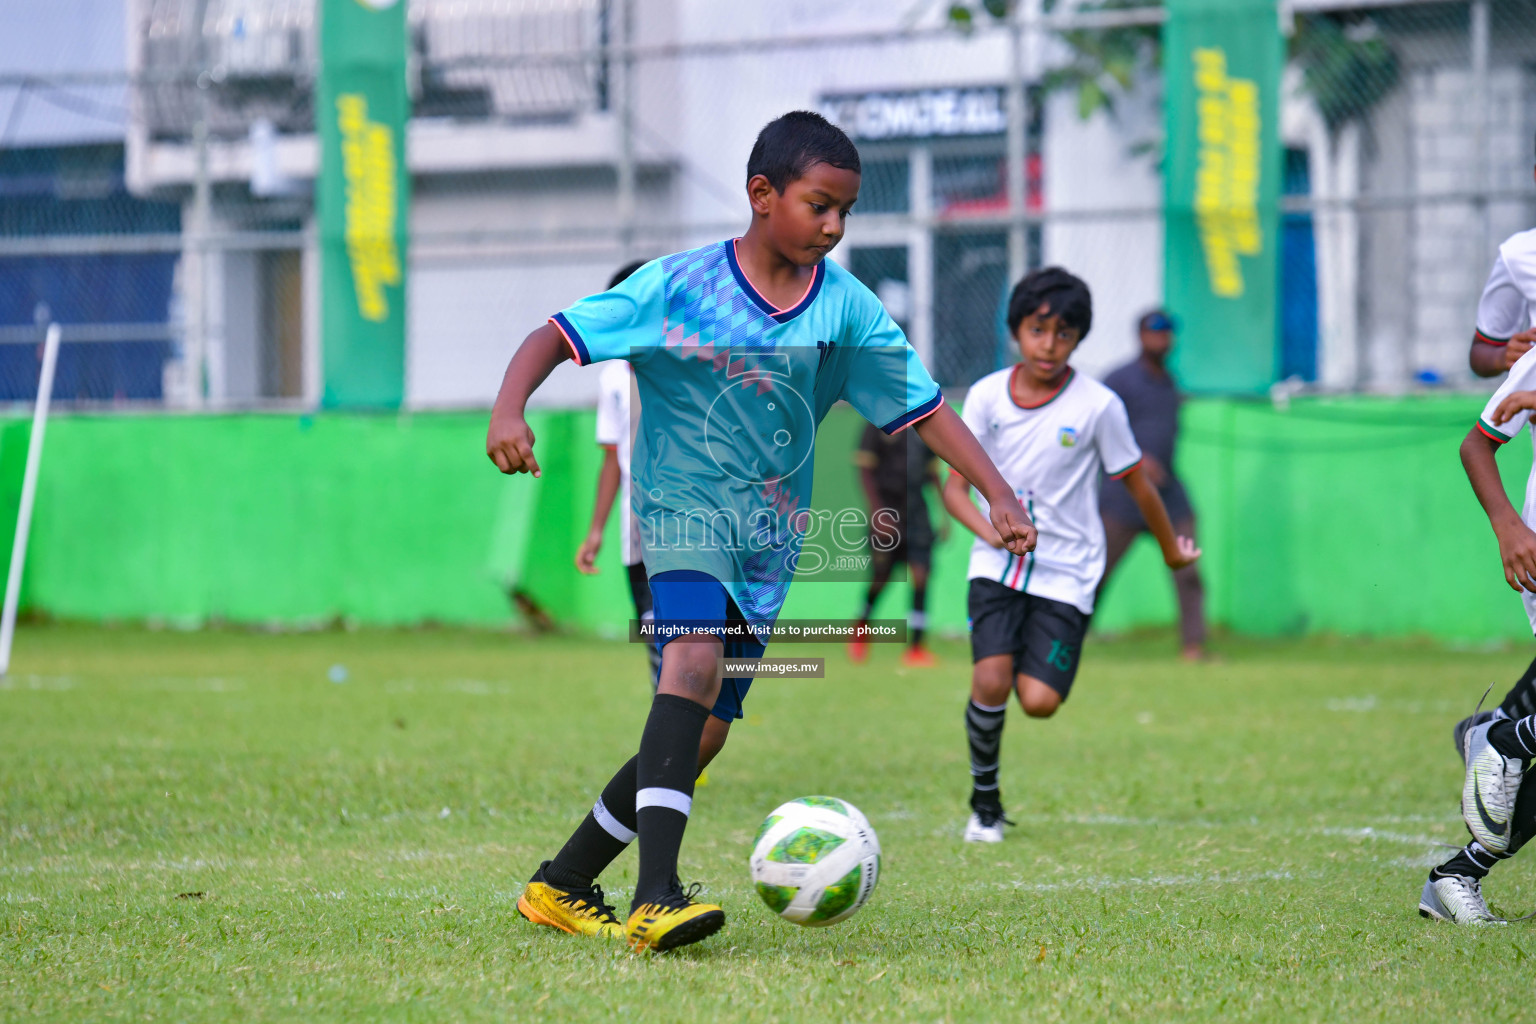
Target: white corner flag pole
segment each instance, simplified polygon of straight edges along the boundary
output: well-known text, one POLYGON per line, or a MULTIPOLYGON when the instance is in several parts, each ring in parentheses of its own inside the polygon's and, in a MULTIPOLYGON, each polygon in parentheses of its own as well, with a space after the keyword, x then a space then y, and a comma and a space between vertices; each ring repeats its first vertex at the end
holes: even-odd
POLYGON ((0 678, 8 673, 13 643, 21 580, 36 489, 39 466, 60 340, 60 327, 56 323, 49 326, 45 337, 43 359, 16 526, 3 607, 0 613, 0 678))

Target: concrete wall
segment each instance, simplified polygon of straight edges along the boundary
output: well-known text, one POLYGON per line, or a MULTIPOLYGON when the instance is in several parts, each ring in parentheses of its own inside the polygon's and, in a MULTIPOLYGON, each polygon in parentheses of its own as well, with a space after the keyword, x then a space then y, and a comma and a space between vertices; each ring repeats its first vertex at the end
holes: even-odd
MULTIPOLYGON (((617 213, 614 177, 609 168, 569 167, 554 172, 421 178, 412 202, 411 228, 414 239, 409 285, 406 402, 412 408, 485 407, 493 401, 507 363, 526 335, 564 306, 603 287, 627 257, 609 238, 617 213), (527 240, 540 235, 565 241, 527 240)), ((562 364, 534 397, 537 407, 578 407, 596 404, 596 371, 562 364)), ((672 174, 657 170, 640 176, 639 207, 658 217, 674 208, 672 174)), ((662 254, 641 250, 633 258, 662 254)))
POLYGON ((1063 214, 1062 220, 1048 224, 1044 234, 1044 262, 1062 265, 1085 279, 1094 293, 1094 325, 1091 336, 1072 361, 1090 375, 1101 376, 1134 357, 1140 348, 1134 323, 1144 311, 1163 302, 1164 232, 1159 210, 1163 200, 1161 177, 1151 156, 1132 154, 1132 145, 1146 133, 1155 114, 1136 108, 1115 117, 1101 111, 1085 123, 1076 112, 1076 95, 1062 93, 1051 97, 1046 113, 1044 182, 1047 212, 1063 214), (1140 214, 1080 216, 1088 211, 1142 209, 1140 214))
POLYGON ((1416 376, 1425 370, 1452 384, 1478 388, 1465 363, 1477 302, 1497 246, 1506 236, 1536 223, 1536 211, 1528 201, 1492 202, 1483 208, 1468 197, 1478 189, 1529 190, 1535 158, 1531 134, 1536 125, 1528 30, 1510 32, 1496 9, 1485 116, 1485 150, 1478 151, 1478 117, 1465 23, 1452 17, 1433 30, 1421 28, 1390 37, 1402 63, 1398 87, 1375 106, 1358 130, 1359 194, 1378 201, 1356 215, 1360 252, 1358 323, 1363 381, 1374 390, 1399 391, 1413 387, 1416 376))

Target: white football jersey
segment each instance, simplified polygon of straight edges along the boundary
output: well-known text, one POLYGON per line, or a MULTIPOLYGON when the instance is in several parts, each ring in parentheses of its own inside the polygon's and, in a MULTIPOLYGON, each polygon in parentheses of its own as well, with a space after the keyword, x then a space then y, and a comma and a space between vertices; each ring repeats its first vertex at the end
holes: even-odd
MULTIPOLYGON (((1092 612, 1096 590, 1104 570, 1106 551, 1105 535, 1099 511, 1100 473, 1119 478, 1136 469, 1142 458, 1121 399, 1106 386, 1074 370, 1051 399, 1027 409, 1013 399, 1010 383, 1017 366, 988 375, 972 385, 964 403, 962 417, 1035 522, 1039 535, 1036 551, 1021 558, 976 539, 970 556, 969 577, 994 579, 1016 590, 1073 605, 1086 614, 1092 612)), ((988 503, 976 495, 984 514, 988 503)))
MULTIPOLYGON (((1486 405, 1477 425, 1484 434, 1500 444, 1510 440, 1531 422, 1531 413, 1523 410, 1504 424, 1495 425, 1493 419, 1494 412, 1505 397, 1516 391, 1536 390, 1536 347, 1518 360, 1486 405)), ((1527 483, 1521 519, 1536 531, 1536 465, 1534 465, 1527 483)), ((1522 590, 1522 598, 1533 632, 1536 633, 1536 595, 1522 590)), ((1533 444, 1536 444, 1536 430, 1533 430, 1533 444)))
POLYGON ((610 360, 603 364, 599 381, 599 396, 596 420, 596 440, 599 445, 615 448, 621 475, 621 486, 617 501, 621 522, 622 551, 623 563, 628 566, 642 561, 641 547, 638 523, 633 515, 631 501, 631 454, 638 411, 632 421, 631 410, 640 408, 633 375, 628 362, 621 360, 610 360))
POLYGON ((1536 228, 1513 235, 1501 245, 1479 302, 1476 327, 1478 339, 1497 345, 1505 345, 1513 335, 1536 325, 1536 228))

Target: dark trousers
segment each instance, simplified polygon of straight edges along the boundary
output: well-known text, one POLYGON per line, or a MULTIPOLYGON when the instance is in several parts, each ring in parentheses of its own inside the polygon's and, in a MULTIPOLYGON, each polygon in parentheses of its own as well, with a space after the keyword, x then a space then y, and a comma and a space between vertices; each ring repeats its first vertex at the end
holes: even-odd
MULTIPOLYGON (((1181 643, 1186 648, 1203 646, 1206 637, 1203 584, 1197 563, 1173 572, 1179 612, 1181 643)), ((1102 595, 1112 573, 1139 534, 1147 530, 1142 524, 1130 524, 1108 516, 1103 516, 1107 546, 1105 571, 1097 592, 1102 595)), ((1191 517, 1173 522, 1175 535, 1195 537, 1195 520, 1191 517)))

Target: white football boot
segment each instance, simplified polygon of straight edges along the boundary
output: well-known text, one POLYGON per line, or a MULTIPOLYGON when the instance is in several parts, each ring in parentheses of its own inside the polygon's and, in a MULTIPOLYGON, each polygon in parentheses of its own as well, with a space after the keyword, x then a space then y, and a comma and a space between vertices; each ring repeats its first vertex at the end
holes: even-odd
POLYGON ((1462 803, 1463 817, 1474 838, 1486 849, 1497 854, 1505 854, 1509 849, 1512 816, 1524 771, 1523 761, 1505 757, 1488 742, 1488 732, 1495 723, 1490 721, 1468 729, 1464 737, 1466 770, 1462 803))
POLYGON ((1421 916, 1468 926, 1502 925, 1507 923, 1491 913, 1481 893, 1480 881, 1459 875, 1448 875, 1437 879, 1432 877, 1424 885, 1418 909, 1421 916))
POLYGON ((1001 843, 1004 838, 1003 826, 1010 823, 999 807, 995 809, 983 806, 980 810, 973 812, 967 823, 964 835, 964 842, 991 843, 1001 843))

